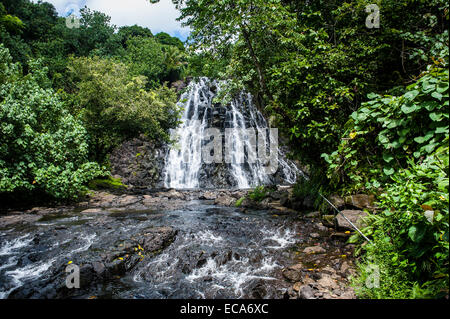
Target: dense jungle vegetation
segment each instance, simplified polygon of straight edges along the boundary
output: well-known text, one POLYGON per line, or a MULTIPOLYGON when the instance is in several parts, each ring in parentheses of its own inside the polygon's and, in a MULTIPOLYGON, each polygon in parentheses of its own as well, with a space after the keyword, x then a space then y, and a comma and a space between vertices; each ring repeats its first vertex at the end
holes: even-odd
POLYGON ((361 192, 377 195, 379 211, 369 214, 365 233, 373 241, 369 245, 356 235, 351 238, 361 246, 360 276, 353 281, 361 298, 436 298, 448 294, 449 220, 449 90, 449 3, 443 0, 186 0, 172 0, 181 12, 180 20, 192 30, 187 44, 164 33, 153 35, 151 30, 137 26, 115 28, 107 15, 83 8, 80 28, 68 29, 51 4, 43 2, 33 4, 28 0, 1 0, 0 5, 0 192, 4 195, 20 197, 24 194, 43 194, 60 199, 73 199, 83 192, 87 183, 96 177, 108 175, 108 153, 126 139, 143 133, 154 139, 169 140, 168 129, 177 125, 179 111, 175 105, 176 95, 168 84, 189 76, 204 76, 229 80, 227 91, 221 98, 225 100, 235 91, 245 88, 254 95, 259 108, 288 139, 295 159, 306 165, 314 185, 300 188, 343 195, 361 192), (380 288, 368 289, 363 284, 369 275, 367 268, 374 263, 380 267, 380 288), (380 28, 367 28, 367 4, 377 4, 380 9, 380 28))

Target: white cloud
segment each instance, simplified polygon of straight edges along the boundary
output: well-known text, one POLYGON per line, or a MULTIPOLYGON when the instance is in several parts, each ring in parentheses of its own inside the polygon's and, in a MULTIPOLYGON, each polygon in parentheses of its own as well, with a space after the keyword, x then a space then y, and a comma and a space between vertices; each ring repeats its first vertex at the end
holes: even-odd
POLYGON ((176 21, 179 15, 179 11, 175 7, 171 0, 161 0, 156 4, 152 4, 147 0, 46 0, 54 5, 60 15, 64 15, 68 6, 75 4, 80 7, 86 6, 90 9, 103 12, 111 17, 111 23, 119 27, 127 25, 131 26, 135 24, 149 28, 155 34, 159 32, 166 32, 174 36, 178 36, 184 40, 189 35, 189 29, 182 27, 180 22, 176 21))

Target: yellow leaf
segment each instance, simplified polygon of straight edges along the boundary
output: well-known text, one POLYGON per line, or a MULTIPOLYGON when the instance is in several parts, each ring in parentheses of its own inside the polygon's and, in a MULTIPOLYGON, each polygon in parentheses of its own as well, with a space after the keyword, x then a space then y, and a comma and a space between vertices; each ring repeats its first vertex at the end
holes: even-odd
POLYGON ((72 264, 72 261, 69 261, 68 264, 72 264))
POLYGON ((350 234, 350 231, 346 231, 345 234, 350 234))
POLYGON ((357 132, 351 132, 350 134, 350 138, 353 139, 357 136, 357 132))

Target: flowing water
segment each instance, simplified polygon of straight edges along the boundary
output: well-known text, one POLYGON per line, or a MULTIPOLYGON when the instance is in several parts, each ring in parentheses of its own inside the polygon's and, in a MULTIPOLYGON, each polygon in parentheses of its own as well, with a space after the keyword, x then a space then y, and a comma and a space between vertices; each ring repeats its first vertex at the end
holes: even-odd
POLYGON ((266 145, 278 145, 278 137, 270 134, 267 121, 254 105, 251 94, 243 92, 234 97, 230 103, 224 106, 213 101, 224 84, 223 82, 212 81, 206 78, 201 78, 196 82, 191 82, 187 90, 181 97, 179 104, 184 110, 180 126, 171 136, 179 142, 171 149, 166 158, 165 177, 165 186, 178 189, 190 189, 204 187, 216 187, 225 186, 242 189, 263 185, 274 184, 293 184, 301 172, 293 163, 287 160, 280 148, 276 148, 272 155, 278 167, 276 174, 267 173, 264 168, 267 164, 257 153, 258 146, 252 147, 252 139, 243 133, 243 129, 252 129, 256 137, 267 138, 266 145), (204 163, 202 156, 202 148, 209 137, 206 133, 211 127, 220 130, 223 147, 222 163, 216 163, 210 164, 204 163), (223 166, 225 173, 217 179, 217 168, 223 166))
POLYGON ((235 208, 213 206, 206 201, 194 201, 186 209, 165 212, 141 211, 126 211, 90 216, 74 211, 13 228, 0 230, 0 298, 45 298, 66 297, 55 293, 62 290, 64 270, 69 262, 79 265, 87 264, 110 252, 112 248, 125 242, 145 229, 162 226, 170 226, 178 231, 174 241, 158 255, 146 257, 127 273, 104 281, 82 284, 83 289, 71 291, 69 297, 146 298, 281 298, 287 286, 282 279, 281 270, 292 258, 290 250, 298 241, 296 222, 273 218, 264 211, 242 212, 235 208))

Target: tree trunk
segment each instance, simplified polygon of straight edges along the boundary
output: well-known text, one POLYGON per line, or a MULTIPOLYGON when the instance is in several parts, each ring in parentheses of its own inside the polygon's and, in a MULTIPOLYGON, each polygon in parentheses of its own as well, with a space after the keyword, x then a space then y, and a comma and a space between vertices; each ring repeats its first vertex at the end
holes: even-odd
POLYGON ((270 100, 272 100, 272 98, 266 84, 264 73, 262 69, 261 65, 255 53, 251 42, 250 39, 249 33, 246 28, 242 23, 241 27, 244 38, 246 42, 252 59, 254 63, 258 73, 260 85, 262 91, 265 96, 270 100))

